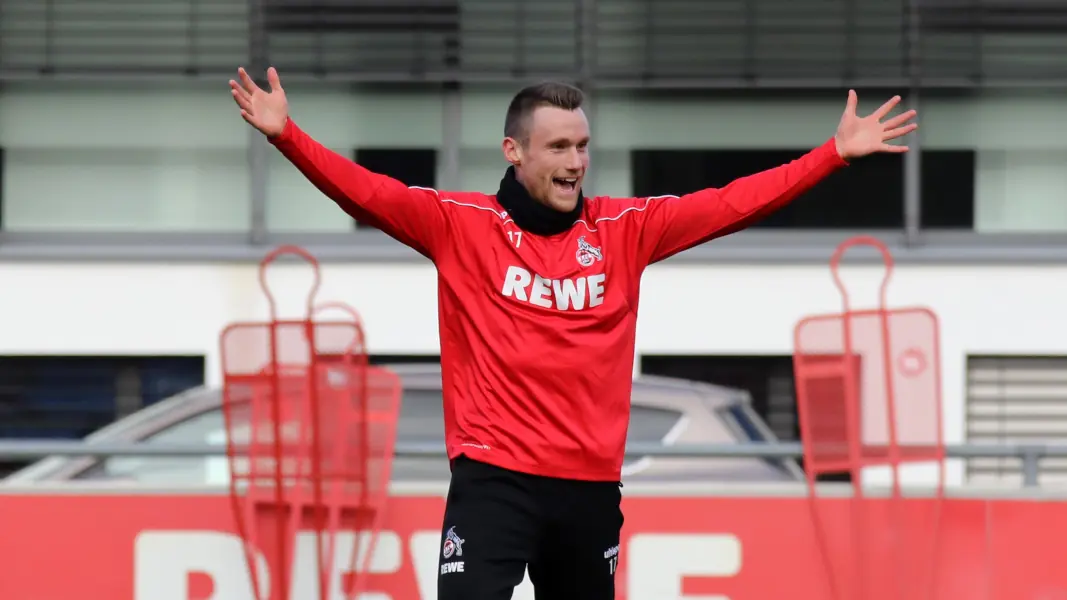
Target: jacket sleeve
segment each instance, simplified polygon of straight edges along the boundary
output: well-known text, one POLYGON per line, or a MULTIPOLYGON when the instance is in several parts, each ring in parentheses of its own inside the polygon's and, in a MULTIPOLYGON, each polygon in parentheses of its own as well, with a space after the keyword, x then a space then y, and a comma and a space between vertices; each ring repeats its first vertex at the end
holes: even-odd
POLYGON ((390 177, 371 172, 353 161, 325 147, 300 129, 290 118, 282 133, 269 140, 308 180, 352 217, 379 228, 387 234, 431 259, 435 257, 442 239, 448 232, 446 210, 436 190, 408 186, 390 177))
POLYGON ((830 140, 794 161, 756 174, 738 179, 721 188, 710 188, 682 196, 668 196, 637 199, 636 210, 640 213, 639 253, 645 265, 654 263, 697 245, 741 230, 779 209, 832 173, 847 164, 838 154, 834 140, 830 140))

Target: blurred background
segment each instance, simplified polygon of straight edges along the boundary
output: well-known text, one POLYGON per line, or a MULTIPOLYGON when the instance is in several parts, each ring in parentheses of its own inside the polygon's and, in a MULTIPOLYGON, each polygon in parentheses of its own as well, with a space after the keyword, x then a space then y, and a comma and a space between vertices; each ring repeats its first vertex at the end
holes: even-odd
MULTIPOLYGON (((799 318, 842 308, 827 265, 834 248, 851 235, 874 234, 890 246, 896 263, 888 291, 891 305, 929 305, 941 318, 942 429, 947 443, 1050 444, 1067 436, 1067 122, 1063 112, 1067 73, 1067 3, 1045 0, 0 0, 0 438, 78 439, 117 422, 104 439, 221 444, 219 331, 232 321, 265 319, 265 304, 256 279, 259 259, 278 243, 300 243, 322 261, 322 299, 350 302, 365 320, 373 362, 394 366, 406 377, 400 443, 441 441, 435 269, 428 262, 371 227, 350 220, 241 120, 226 87, 240 65, 260 77, 269 65, 278 68, 296 123, 324 144, 408 185, 494 193, 506 166, 500 152, 506 104, 521 85, 552 78, 585 89, 593 134, 586 194, 625 196, 680 194, 726 183, 797 157, 833 136, 849 88, 857 89, 865 113, 897 93, 919 113, 920 132, 907 138, 911 153, 865 158, 750 230, 704 245, 649 269, 644 278, 635 367, 635 410, 631 438, 642 443, 757 443, 798 441, 792 331, 799 318)), ((23 480, 77 479, 200 484, 215 482, 211 458, 117 458, 44 461, 23 480)), ((628 462, 628 474, 653 480, 802 480, 794 461, 748 459, 628 462)), ((1047 457, 1028 478, 1019 457, 950 459, 949 485, 1056 485, 1067 473, 1065 460, 1047 457)), ((845 276, 856 303, 871 305, 885 269, 862 254, 845 276)), ((300 307, 309 285, 308 273, 293 266, 272 279, 288 307, 300 307)), ((445 481, 448 470, 439 459, 402 461, 397 476, 445 481)), ((11 474, 34 460, 8 459, 2 469, 11 474)))
MULTIPOLYGON (((840 308, 826 265, 833 247, 850 235, 871 231, 891 245, 898 262, 891 301, 931 305, 943 319, 945 426, 948 442, 1060 436, 1067 422, 1067 320, 1059 319, 1064 291, 1060 260, 1067 258, 1067 121, 1060 119, 1067 72, 1067 4, 965 0, 541 0, 280 1, 276 0, 3 0, 0 4, 0 326, 0 410, 3 436, 76 438, 180 391, 219 381, 217 333, 228 321, 263 317, 254 263, 275 243, 300 242, 326 263, 326 294, 354 304, 367 319, 374 360, 435 362, 438 350, 433 271, 421 258, 374 229, 352 222, 239 118, 225 84, 240 65, 259 75, 271 64, 280 71, 296 122, 326 145, 409 185, 493 193, 506 167, 499 150, 507 100, 524 83, 557 78, 583 86, 594 133, 587 194, 674 195, 718 185, 792 159, 832 136, 849 86, 859 90, 863 112, 900 93, 904 108, 918 108, 921 131, 907 140, 913 152, 865 159, 750 230, 699 248, 650 270, 645 282, 636 371, 715 383, 748 392, 755 410, 781 440, 796 440, 790 337, 796 318, 840 308)), ((955 476, 1012 476, 1011 467, 978 461, 955 476)))

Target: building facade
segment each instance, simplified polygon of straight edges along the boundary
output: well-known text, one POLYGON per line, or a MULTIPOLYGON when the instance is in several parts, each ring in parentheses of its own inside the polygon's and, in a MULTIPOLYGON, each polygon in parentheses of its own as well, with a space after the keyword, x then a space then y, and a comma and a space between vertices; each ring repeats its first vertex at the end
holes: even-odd
MULTIPOLYGON (((799 37, 790 42, 808 49, 795 78, 788 73, 788 52, 760 59, 754 72, 731 49, 775 46, 756 34, 710 42, 690 39, 689 53, 721 57, 719 70, 671 72, 671 40, 689 39, 669 14, 637 16, 635 3, 550 2, 526 15, 510 3, 496 15, 477 2, 458 3, 458 23, 514 35, 500 23, 517 16, 547 28, 573 19, 566 43, 537 45, 548 34, 531 31, 525 46, 490 65, 476 29, 420 36, 449 49, 451 36, 469 40, 455 63, 430 64, 419 79, 408 67, 436 54, 404 55, 393 74, 313 61, 311 53, 257 51, 253 26, 230 53, 204 51, 183 63, 158 60, 158 76, 124 76, 125 57, 89 61, 56 33, 55 53, 0 28, 0 157, 0 356, 65 357, 56 377, 74 378, 75 357, 126 357, 106 368, 129 373, 131 357, 190 358, 192 366, 160 367, 154 380, 220 382, 219 331, 230 322, 265 317, 256 263, 274 244, 289 242, 307 246, 323 261, 321 298, 351 303, 365 317, 372 353, 433 361, 438 353, 436 279, 432 265, 374 230, 354 223, 243 123, 226 92, 226 80, 239 64, 278 66, 296 121, 324 144, 411 185, 494 192, 506 166, 499 149, 509 96, 524 82, 557 75, 586 84, 594 137, 587 195, 679 194, 728 181, 786 161, 833 136, 848 86, 859 88, 863 112, 897 92, 920 111, 921 131, 908 158, 887 155, 857 164, 757 227, 696 249, 649 269, 645 275, 636 352, 638 371, 676 374, 747 387, 780 436, 790 438, 792 331, 801 317, 842 307, 827 264, 835 245, 857 233, 874 233, 890 245, 897 261, 888 290, 892 306, 925 305, 939 314, 946 441, 1046 440, 1067 433, 1067 319, 1059 318, 1067 291, 1067 123, 1059 119, 1058 79, 1028 75, 1036 84, 1004 89, 1013 72, 995 51, 1010 42, 1011 31, 975 37, 986 50, 986 80, 961 67, 912 73, 907 61, 870 67, 878 76, 854 75, 879 48, 876 34, 826 43, 799 37), (830 81, 818 78, 819 44, 852 49, 851 60, 826 66, 830 81), (558 58, 513 76, 513 62, 537 56, 558 58), (646 79, 624 77, 625 65, 643 62, 646 79), (612 52, 611 39, 631 40, 612 52), (658 31, 645 18, 660 18, 658 31)), ((281 267, 272 278, 288 312, 298 310, 310 280, 298 267, 281 267)), ((872 304, 884 270, 870 260, 845 272, 857 303, 872 304)), ((184 48, 211 48, 208 23, 248 22, 245 3, 220 3, 184 48)), ((1018 465, 975 461, 953 465, 953 478, 1016 476, 1018 465)), ((854 1, 843 15, 824 15, 828 28, 871 17, 873 4, 854 1)), ((336 58, 346 53, 320 39, 310 45, 336 58)), ((305 33, 267 31, 278 44, 305 33)), ((883 41, 897 53, 907 30, 883 41)), ((25 11, 18 18, 48 22, 49 15, 25 11)), ((728 18, 704 15, 726 30, 728 18)), ((901 8, 896 16, 908 25, 911 13, 901 8)), ((136 367, 143 384, 149 367, 136 367)))

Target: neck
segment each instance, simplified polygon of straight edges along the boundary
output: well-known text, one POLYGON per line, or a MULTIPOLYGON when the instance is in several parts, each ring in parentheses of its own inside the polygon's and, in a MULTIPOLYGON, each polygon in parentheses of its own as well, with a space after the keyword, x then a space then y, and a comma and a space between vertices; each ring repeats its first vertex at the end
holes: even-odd
POLYGON ((573 210, 565 212, 557 211, 534 198, 520 180, 520 176, 514 167, 509 167, 501 183, 496 199, 508 211, 509 216, 520 229, 539 235, 553 235, 567 231, 581 217, 584 199, 579 190, 578 201, 573 210))

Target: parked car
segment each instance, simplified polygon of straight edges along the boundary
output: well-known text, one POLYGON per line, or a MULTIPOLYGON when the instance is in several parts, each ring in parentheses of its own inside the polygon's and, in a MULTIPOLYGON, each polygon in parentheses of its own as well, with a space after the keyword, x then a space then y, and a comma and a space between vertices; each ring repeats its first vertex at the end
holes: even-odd
MULTIPOLYGON (((642 375, 633 381, 632 414, 627 443, 672 445, 709 443, 722 444, 778 441, 750 404, 750 397, 744 391, 679 379, 642 375)), ((5 477, 4 484, 74 481, 119 481, 153 486, 228 485, 227 458, 221 454, 216 457, 134 457, 120 456, 104 458, 46 457, 5 477)), ((226 444, 220 388, 198 387, 153 404, 86 437, 88 443, 226 444)), ((440 482, 448 480, 449 471, 444 449, 441 370, 438 364, 404 364, 386 366, 401 377, 403 388, 401 416, 398 425, 398 444, 431 444, 441 447, 440 458, 398 456, 394 463, 393 482, 440 482)), ((753 458, 672 458, 644 456, 626 459, 623 481, 665 482, 720 481, 803 481, 803 474, 795 461, 753 458)))

